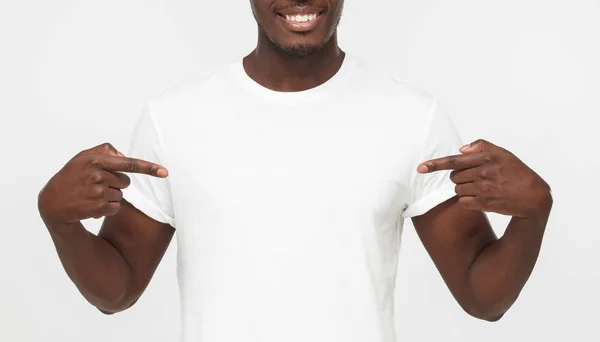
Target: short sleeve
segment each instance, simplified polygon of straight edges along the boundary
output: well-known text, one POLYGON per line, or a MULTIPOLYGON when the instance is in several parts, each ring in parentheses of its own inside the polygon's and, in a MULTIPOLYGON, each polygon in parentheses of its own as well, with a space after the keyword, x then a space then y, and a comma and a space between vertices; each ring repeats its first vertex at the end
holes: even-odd
MULTIPOLYGON (((450 179, 450 170, 444 170, 426 174, 420 174, 415 172, 415 176, 409 193, 409 197, 406 209, 402 213, 403 218, 410 218, 424 214, 436 206, 455 196, 455 185, 450 179)), ((438 101, 434 101, 429 116, 428 128, 422 145, 420 163, 428 160, 453 155, 460 154, 459 150, 463 143, 452 121, 438 101)))
MULTIPOLYGON (((168 178, 160 178, 142 174, 134 173, 128 173, 131 183, 129 187, 123 190, 123 197, 136 208, 151 218, 157 221, 175 226, 174 214, 168 178)), ((163 143, 151 110, 150 103, 144 107, 142 114, 138 120, 131 137, 129 148, 126 154, 129 157, 141 159, 162 165, 167 168, 163 147, 163 143)))

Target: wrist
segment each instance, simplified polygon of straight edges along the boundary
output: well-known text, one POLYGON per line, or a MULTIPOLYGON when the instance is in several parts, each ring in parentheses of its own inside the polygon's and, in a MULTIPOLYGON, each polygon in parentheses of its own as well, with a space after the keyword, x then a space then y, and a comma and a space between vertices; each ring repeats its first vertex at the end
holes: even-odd
POLYGON ((553 204, 553 199, 552 192, 550 188, 546 190, 539 195, 539 199, 535 208, 535 210, 532 216, 540 218, 544 218, 546 219, 549 215, 551 211, 553 204))
POLYGON ((534 182, 530 195, 527 200, 528 205, 525 205, 528 207, 527 214, 523 215, 523 218, 530 219, 540 219, 544 221, 548 218, 553 205, 553 199, 551 187, 543 179, 539 178, 538 180, 534 182))
POLYGON ((511 223, 514 222, 515 227, 520 227, 516 229, 522 233, 526 232, 530 232, 537 236, 539 234, 544 234, 546 227, 553 203, 551 192, 547 192, 549 193, 539 198, 541 200, 534 202, 536 203, 528 215, 520 216, 513 216, 511 223))
POLYGON ((79 230, 83 227, 80 221, 74 222, 65 222, 58 219, 48 210, 46 210, 44 206, 40 205, 38 208, 40 217, 48 230, 52 235, 56 235, 64 237, 71 235, 79 230))
POLYGON ((58 218, 52 205, 58 200, 51 195, 52 189, 49 181, 41 190, 38 194, 38 198, 37 201, 39 214, 46 227, 52 232, 57 233, 68 233, 77 227, 77 223, 62 221, 58 218))

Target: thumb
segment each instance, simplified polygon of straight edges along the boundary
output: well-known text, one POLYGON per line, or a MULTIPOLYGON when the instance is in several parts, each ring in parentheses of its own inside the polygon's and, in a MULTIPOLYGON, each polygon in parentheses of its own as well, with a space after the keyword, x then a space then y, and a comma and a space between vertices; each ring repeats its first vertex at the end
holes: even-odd
POLYGON ((102 152, 105 154, 117 156, 122 157, 126 157, 126 156, 114 147, 111 144, 110 146, 105 148, 102 152))
POLYGON ((463 153, 486 152, 490 152, 497 149, 501 148, 483 139, 478 139, 471 143, 461 147, 459 151, 463 153))
POLYGON ((102 144, 80 152, 80 155, 95 154, 104 154, 122 157, 125 157, 125 155, 117 150, 112 144, 108 143, 104 143, 102 144))
POLYGON ((126 157, 124 154, 119 151, 111 144, 108 143, 106 144, 101 145, 101 152, 106 154, 113 155, 121 157, 126 157))

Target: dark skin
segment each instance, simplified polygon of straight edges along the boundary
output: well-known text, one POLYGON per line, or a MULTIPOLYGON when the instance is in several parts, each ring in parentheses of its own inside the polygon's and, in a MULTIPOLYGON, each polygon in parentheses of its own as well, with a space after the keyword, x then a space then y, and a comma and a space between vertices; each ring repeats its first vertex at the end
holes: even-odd
POLYGON ((427 161, 417 167, 419 173, 427 173, 445 170, 452 170, 450 178, 455 184, 456 197, 434 208, 427 213, 412 219, 417 233, 452 294, 465 311, 475 317, 489 321, 498 321, 515 302, 535 266, 547 222, 553 202, 549 186, 541 177, 510 152, 485 140, 479 140, 460 149, 461 154, 427 161), (484 212, 494 212, 512 217, 504 235, 498 240, 484 212))
POLYGON ((104 313, 109 314, 125 310, 135 303, 148 285, 174 234, 174 228, 149 218, 123 199, 122 189, 129 186, 130 180, 126 173, 132 172, 145 174, 149 177, 167 177, 167 171, 159 165, 138 159, 128 158, 119 153, 109 142, 81 152, 69 161, 47 184, 39 194, 38 203, 40 214, 50 233, 65 271, 86 299, 104 313), (83 227, 81 220, 102 217, 106 217, 97 236, 89 232, 83 227))
POLYGON ((248 75, 260 84, 269 89, 286 92, 306 90, 317 86, 325 82, 335 74, 342 64, 345 54, 338 45, 337 38, 337 26, 341 16, 343 7, 343 0, 289 1, 265 0, 252 0, 251 3, 254 16, 258 23, 258 39, 257 46, 249 55, 244 58, 244 66, 248 75), (304 30, 290 28, 283 24, 282 15, 293 13, 316 13, 320 13, 316 27, 307 32, 298 32, 304 30))
MULTIPOLYGON (((535 264, 552 204, 549 186, 533 171, 508 151, 485 141, 478 141, 470 147, 461 149, 462 154, 424 162, 417 170, 421 173, 452 169, 451 180, 456 183, 457 196, 413 220, 417 233, 452 294, 463 309, 474 317, 490 321, 499 320, 517 299, 535 264), (513 217, 503 237, 496 237, 484 212, 495 212, 513 217)), ((109 144, 103 144, 77 154, 53 177, 39 194, 38 203, 40 214, 50 233, 65 271, 85 298, 103 313, 110 314, 125 310, 135 304, 147 287, 174 235, 174 228, 149 218, 123 199, 122 190, 131 184, 127 173, 141 173, 149 177, 168 177, 165 167, 150 162, 126 157, 109 144), (85 219, 102 217, 104 221, 97 236, 87 231, 80 222, 85 219)), ((244 58, 244 66, 249 76, 264 87, 283 92, 307 90, 324 83, 339 70, 345 55, 337 43, 337 28, 343 8, 343 0, 286 1, 282 0, 250 0, 258 26, 257 48, 244 58), (299 15, 313 16, 316 22, 289 23, 290 16, 299 15)))

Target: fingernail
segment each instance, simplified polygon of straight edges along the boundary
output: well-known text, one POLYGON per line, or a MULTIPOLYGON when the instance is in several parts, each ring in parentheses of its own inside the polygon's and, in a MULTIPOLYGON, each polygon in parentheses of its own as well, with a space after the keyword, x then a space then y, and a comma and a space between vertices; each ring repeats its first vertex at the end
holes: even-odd
POLYGON ((166 177, 168 175, 168 171, 166 169, 162 169, 162 168, 157 171, 157 175, 161 177, 166 177))
POLYGON ((424 164, 422 164, 418 166, 417 171, 421 173, 425 173, 428 172, 429 168, 424 164))

